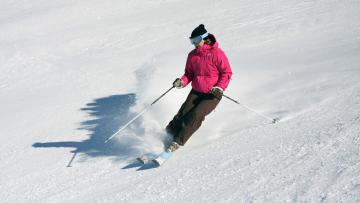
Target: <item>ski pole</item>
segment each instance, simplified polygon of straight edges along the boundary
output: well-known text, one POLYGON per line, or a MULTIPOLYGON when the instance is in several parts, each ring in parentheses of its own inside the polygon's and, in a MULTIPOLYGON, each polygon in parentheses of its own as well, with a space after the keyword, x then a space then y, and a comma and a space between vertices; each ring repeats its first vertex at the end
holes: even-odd
POLYGON ((169 89, 159 97, 155 100, 149 105, 146 107, 139 113, 135 116, 122 127, 108 138, 108 139, 105 140, 105 144, 106 143, 118 134, 133 122, 139 117, 143 114, 153 105, 158 101, 171 90, 175 87, 173 86, 169 89))
POLYGON ((273 124, 277 122, 278 120, 279 119, 275 118, 274 119, 267 116, 258 112, 251 108, 246 105, 242 104, 236 100, 231 98, 231 97, 228 96, 223 94, 223 96, 232 101, 240 105, 249 110, 262 117, 268 120, 270 120, 273 124))

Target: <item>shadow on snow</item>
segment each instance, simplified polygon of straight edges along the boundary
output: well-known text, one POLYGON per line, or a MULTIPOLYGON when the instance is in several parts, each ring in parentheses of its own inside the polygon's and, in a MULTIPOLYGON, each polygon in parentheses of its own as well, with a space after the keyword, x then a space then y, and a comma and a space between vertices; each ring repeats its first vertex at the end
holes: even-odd
POLYGON ((80 130, 84 129, 89 131, 89 138, 82 141, 62 141, 56 142, 34 143, 32 147, 39 148, 56 148, 60 147, 69 148, 75 148, 70 152, 74 153, 72 158, 68 166, 71 166, 71 164, 76 155, 80 153, 92 157, 111 156, 115 157, 115 160, 126 160, 132 157, 138 156, 140 152, 138 148, 141 144, 141 136, 134 136, 141 133, 144 129, 136 127, 135 129, 124 130, 117 138, 111 140, 107 143, 103 142, 134 116, 134 114, 130 112, 130 108, 135 104, 135 94, 131 93, 132 94, 114 95, 97 99, 92 102, 87 104, 81 111, 85 111, 90 115, 90 119, 83 122, 81 124, 80 130))

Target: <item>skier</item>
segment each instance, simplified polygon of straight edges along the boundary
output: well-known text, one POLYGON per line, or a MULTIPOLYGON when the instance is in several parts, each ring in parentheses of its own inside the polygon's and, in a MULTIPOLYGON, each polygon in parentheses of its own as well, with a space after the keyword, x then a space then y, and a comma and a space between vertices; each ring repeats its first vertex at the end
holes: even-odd
POLYGON ((192 88, 186 100, 182 105, 178 112, 166 127, 166 131, 173 137, 172 141, 166 150, 169 152, 173 152, 181 146, 183 146, 192 135, 201 125, 207 115, 216 108, 221 99, 223 94, 229 83, 232 73, 231 67, 225 54, 218 46, 218 42, 213 34, 208 33, 203 24, 201 24, 193 30, 190 37, 190 42, 196 47, 188 55, 184 75, 173 82, 173 86, 177 88, 182 88, 186 86, 191 82, 192 84, 192 88))

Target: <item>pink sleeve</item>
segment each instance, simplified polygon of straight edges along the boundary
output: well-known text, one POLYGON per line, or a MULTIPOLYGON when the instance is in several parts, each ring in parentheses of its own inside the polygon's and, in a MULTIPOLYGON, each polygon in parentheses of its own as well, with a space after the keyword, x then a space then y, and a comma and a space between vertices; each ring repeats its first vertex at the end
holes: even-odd
POLYGON ((184 84, 184 87, 192 81, 193 77, 193 73, 190 61, 190 54, 187 59, 185 70, 185 72, 183 76, 181 78, 184 84))
POLYGON ((219 73, 219 77, 218 81, 215 86, 217 86, 221 88, 225 91, 230 81, 232 74, 232 72, 228 59, 223 51, 219 49, 218 55, 216 63, 219 73))

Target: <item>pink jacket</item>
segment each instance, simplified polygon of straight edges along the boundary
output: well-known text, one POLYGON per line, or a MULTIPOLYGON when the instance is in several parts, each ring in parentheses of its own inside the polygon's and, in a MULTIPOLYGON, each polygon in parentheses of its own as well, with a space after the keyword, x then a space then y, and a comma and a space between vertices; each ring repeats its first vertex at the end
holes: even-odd
POLYGON ((205 44, 202 48, 192 50, 188 55, 185 71, 184 75, 181 78, 185 86, 191 82, 192 82, 192 87, 195 91, 203 93, 209 93, 214 86, 217 86, 221 88, 225 91, 229 83, 232 73, 231 67, 225 54, 218 46, 218 42, 214 42, 216 43, 212 46, 205 44))

